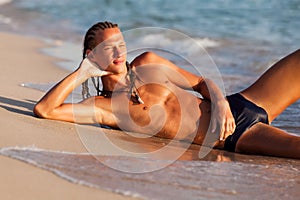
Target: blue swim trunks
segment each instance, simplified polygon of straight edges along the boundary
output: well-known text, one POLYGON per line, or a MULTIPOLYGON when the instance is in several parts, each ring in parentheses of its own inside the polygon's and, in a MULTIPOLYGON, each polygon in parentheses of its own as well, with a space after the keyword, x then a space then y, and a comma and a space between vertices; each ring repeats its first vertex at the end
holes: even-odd
POLYGON ((250 101, 244 98, 241 94, 237 93, 226 97, 228 101, 236 124, 236 128, 234 133, 226 138, 225 142, 224 149, 230 151, 235 151, 236 145, 237 142, 243 133, 252 126, 257 123, 260 122, 267 124, 268 124, 268 115, 266 111, 262 108, 258 106, 250 101))

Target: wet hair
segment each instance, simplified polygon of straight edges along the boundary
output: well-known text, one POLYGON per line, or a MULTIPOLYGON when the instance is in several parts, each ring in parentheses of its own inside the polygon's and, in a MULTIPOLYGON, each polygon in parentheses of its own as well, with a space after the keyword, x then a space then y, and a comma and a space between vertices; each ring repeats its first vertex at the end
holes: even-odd
MULTIPOLYGON (((111 22, 106 21, 104 22, 99 22, 95 24, 91 27, 88 30, 85 35, 83 45, 83 59, 87 56, 86 53, 87 50, 92 50, 98 45, 96 42, 96 37, 97 33, 99 30, 103 30, 111 28, 118 28, 118 25, 111 22)), ((88 80, 87 80, 83 83, 82 84, 82 98, 85 99, 91 96, 89 90, 88 84, 88 80)), ((95 79, 93 76, 92 81, 94 86, 97 92, 97 95, 100 95, 101 90, 99 89, 100 83, 99 77, 97 77, 97 84, 95 79)))

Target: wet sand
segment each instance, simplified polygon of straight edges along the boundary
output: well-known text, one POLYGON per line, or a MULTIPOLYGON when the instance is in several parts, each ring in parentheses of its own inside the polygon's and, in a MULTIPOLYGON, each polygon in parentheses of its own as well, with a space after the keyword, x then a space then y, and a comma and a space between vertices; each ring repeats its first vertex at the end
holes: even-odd
MULTIPOLYGON (((117 131, 101 129, 95 126, 82 126, 79 130, 87 130, 90 135, 78 135, 78 127, 74 124, 35 118, 32 113, 32 108, 36 102, 44 93, 40 91, 20 86, 24 83, 52 83, 58 81, 69 73, 54 66, 57 59, 39 53, 39 49, 45 46, 44 42, 22 36, 4 33, 0 33, 1 50, 0 61, 1 76, 0 99, 0 128, 0 148, 11 147, 32 147, 43 150, 46 156, 48 151, 60 152, 57 158, 66 155, 61 152, 71 152, 83 163, 93 162, 90 156, 81 156, 88 152, 83 144, 87 145, 89 151, 99 152, 94 142, 101 136, 101 131, 107 132, 112 140, 125 149, 134 151, 141 150, 153 151, 167 145, 170 141, 157 138, 148 138, 142 142, 117 131)), ((205 194, 209 197, 217 199, 231 199, 241 193, 242 190, 230 189, 230 180, 235 180, 235 186, 242 188, 243 199, 268 199, 273 198, 298 199, 300 184, 299 175, 300 160, 276 158, 260 156, 242 155, 213 149, 204 159, 199 159, 199 145, 192 145, 179 159, 179 164, 172 165, 177 175, 181 175, 180 166, 184 170, 190 167, 197 172, 191 171, 195 176, 195 185, 203 195, 198 199, 205 199, 205 194), (273 181, 275 189, 268 185, 257 187, 255 183, 260 183, 259 175, 263 177, 265 182, 270 184, 269 180, 273 181), (207 174, 217 174, 224 171, 234 174, 233 178, 220 174, 221 178, 215 175, 213 180, 207 174), (222 177, 226 179, 228 184, 223 186, 217 183, 222 182, 222 177), (248 177, 253 177, 248 180, 251 184, 248 191, 246 183, 248 177), (217 191, 217 187, 226 188, 221 192, 217 191), (211 192, 215 192, 218 196, 210 196, 211 192), (205 170, 197 173, 198 168, 205 170), (229 197, 223 194, 230 192, 229 197), (248 167, 253 171, 247 171, 248 167)), ((124 186, 127 182, 118 182, 118 176, 112 171, 112 179, 106 179, 108 184, 113 184, 110 188, 113 192, 108 192, 102 187, 107 183, 98 179, 101 183, 99 187, 88 187, 88 184, 76 184, 52 173, 51 166, 38 168, 40 160, 36 160, 37 165, 28 165, 27 155, 33 152, 22 151, 17 153, 22 154, 24 159, 19 159, 25 162, 9 158, 14 156, 2 152, 0 158, 0 177, 1 199, 109 199, 136 199, 117 194, 115 190, 124 186)), ((179 142, 168 146, 168 151, 162 157, 166 160, 174 153, 178 153, 184 144, 179 142)), ((109 157, 103 159, 118 165, 128 162, 121 156, 119 160, 109 157)), ((158 187, 163 185, 170 177, 165 172, 165 177, 157 175, 153 177, 159 179, 158 187)), ((131 185, 137 185, 132 191, 142 185, 139 181, 133 181, 131 185)), ((185 172, 188 181, 192 181, 189 173, 185 172)), ((161 190, 160 198, 164 198, 164 194, 161 190)), ((184 187, 186 182, 177 187, 184 187)), ((72 159, 71 155, 64 157, 72 159)), ((129 178, 123 174, 126 180, 129 178)), ((180 180, 180 176, 174 181, 180 180)), ((66 161, 66 165, 71 164, 66 161)))
MULTIPOLYGON (((300 180, 299 176, 300 160, 271 157, 244 155, 222 151, 215 150, 211 151, 207 156, 201 159, 198 158, 199 146, 194 145, 178 160, 169 162, 168 155, 164 155, 164 159, 155 159, 109 155, 94 155, 66 152, 57 152, 34 148, 8 148, 0 150, 0 154, 22 161, 46 170, 53 173, 59 177, 74 183, 85 185, 94 188, 103 189, 129 196, 145 199, 208 199, 217 200, 236 199, 279 200, 284 199, 291 200, 298 199, 299 195, 300 180), (124 171, 130 171, 135 173, 127 173, 124 171), (143 173, 140 173, 142 168, 143 173)), ((140 143, 139 146, 147 147, 147 150, 153 150, 161 147, 165 141, 157 138, 147 140, 147 143, 140 143)), ((128 141, 121 132, 115 131, 120 144, 123 142, 129 144, 132 142, 131 151, 136 150, 135 146, 134 141, 128 141)), ((180 143, 168 147, 170 152, 176 153, 182 147, 180 143)), ((126 145, 122 145, 129 150, 126 145)))

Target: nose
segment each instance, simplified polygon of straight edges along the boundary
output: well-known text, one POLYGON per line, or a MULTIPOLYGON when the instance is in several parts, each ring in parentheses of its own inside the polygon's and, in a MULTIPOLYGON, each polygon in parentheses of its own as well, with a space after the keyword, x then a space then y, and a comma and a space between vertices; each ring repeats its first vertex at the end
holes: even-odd
POLYGON ((121 57, 123 53, 124 53, 120 47, 114 47, 114 57, 117 58, 121 57))

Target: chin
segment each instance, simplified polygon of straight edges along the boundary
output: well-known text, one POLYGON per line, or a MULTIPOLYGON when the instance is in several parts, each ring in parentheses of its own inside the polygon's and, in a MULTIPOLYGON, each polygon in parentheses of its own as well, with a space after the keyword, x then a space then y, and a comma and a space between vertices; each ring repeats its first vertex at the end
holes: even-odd
POLYGON ((119 74, 123 73, 127 71, 126 67, 123 65, 115 65, 111 67, 108 71, 111 71, 112 73, 119 74))

